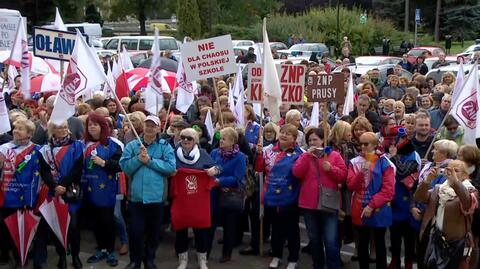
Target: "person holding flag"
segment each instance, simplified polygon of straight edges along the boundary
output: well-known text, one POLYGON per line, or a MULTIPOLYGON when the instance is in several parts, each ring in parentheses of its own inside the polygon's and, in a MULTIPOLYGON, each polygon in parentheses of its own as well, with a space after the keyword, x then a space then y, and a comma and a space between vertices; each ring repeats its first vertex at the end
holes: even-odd
POLYGON ((118 265, 118 258, 114 250, 115 244, 115 233, 114 210, 116 202, 117 186, 116 174, 120 171, 119 161, 123 150, 123 144, 119 141, 111 136, 111 130, 106 118, 97 113, 90 113, 86 121, 87 131, 85 138, 85 146, 83 168, 83 176, 82 183, 86 185, 86 201, 90 203, 95 214, 94 223, 94 232, 97 243, 97 250, 95 254, 87 259, 87 263, 96 263, 102 260, 106 259, 108 265, 114 267, 118 265))
MULTIPOLYGON (((77 212, 81 205, 81 194, 80 183, 82 175, 84 145, 80 140, 76 140, 72 138, 66 121, 58 125, 52 122, 48 123, 48 129, 49 137, 48 144, 41 148, 41 153, 45 161, 49 164, 53 177, 51 180, 47 179, 43 179, 49 188, 49 195, 50 199, 63 199, 68 205, 68 210, 71 218, 68 231, 67 239, 69 243, 74 268, 78 269, 83 267, 82 263, 79 257, 80 249, 80 231, 78 225, 78 216, 77 212)), ((47 237, 50 230, 44 217, 42 217, 38 228, 37 237, 34 243, 35 251, 35 265, 41 268, 47 264, 47 237)), ((62 269, 67 268, 66 249, 58 239, 55 239, 55 245, 59 260, 57 266, 62 269)))
MULTIPOLYGON (((35 125, 29 120, 21 118, 14 121, 13 141, 0 146, 0 167, 2 170, 0 181, 0 236, 0 249, 2 253, 0 260, 1 265, 8 263, 10 250, 15 249, 7 228, 4 221, 7 217, 13 214, 18 210, 30 209, 34 209, 37 203, 38 193, 40 189, 40 175, 43 180, 48 180, 52 178, 49 166, 41 156, 40 151, 41 147, 31 142, 31 138, 35 129, 35 125)), ((16 263, 20 265, 19 255, 15 255, 17 258, 16 263)))

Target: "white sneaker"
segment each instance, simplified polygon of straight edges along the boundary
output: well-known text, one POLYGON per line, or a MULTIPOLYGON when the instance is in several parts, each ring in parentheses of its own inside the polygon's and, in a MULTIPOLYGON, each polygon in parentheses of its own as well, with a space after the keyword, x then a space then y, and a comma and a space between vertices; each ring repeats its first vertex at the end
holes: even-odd
POLYGON ((269 268, 271 269, 275 269, 279 267, 281 263, 281 259, 280 259, 276 257, 274 257, 269 265, 269 268))
POLYGON ((207 264, 207 253, 197 253, 197 259, 198 265, 200 269, 208 269, 207 264))
POLYGON ((297 267, 297 263, 295 262, 289 262, 287 268, 285 269, 296 269, 297 267))
POLYGON ((188 252, 183 252, 185 253, 180 253, 178 256, 178 260, 179 264, 177 268, 178 269, 186 269, 188 264, 188 252))

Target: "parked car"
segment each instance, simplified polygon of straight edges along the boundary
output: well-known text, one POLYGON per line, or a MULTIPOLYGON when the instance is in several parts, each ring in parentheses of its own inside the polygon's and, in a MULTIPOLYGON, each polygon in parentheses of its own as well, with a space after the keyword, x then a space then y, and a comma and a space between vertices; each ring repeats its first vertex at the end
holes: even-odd
MULTIPOLYGON (((127 50, 132 51, 142 51, 151 50, 154 42, 154 36, 117 36, 111 38, 105 46, 105 49, 120 51, 125 44, 127 50)), ((159 36, 159 46, 161 51, 169 50, 173 52, 179 52, 180 48, 175 38, 167 36, 159 36)))
POLYGON ((386 56, 361 56, 356 58, 355 59, 355 64, 358 66, 377 66, 387 64, 397 64, 402 61, 402 58, 398 57, 386 56))
POLYGON ((408 58, 408 61, 412 64, 416 64, 416 59, 420 56, 425 54, 426 58, 433 57, 438 57, 438 56, 441 52, 445 53, 445 51, 442 47, 430 46, 418 46, 420 47, 415 47, 410 50, 407 54, 408 58))
POLYGON ((321 43, 304 43, 302 44, 296 44, 292 46, 287 50, 279 50, 278 53, 281 54, 288 54, 288 57, 293 56, 293 57, 302 56, 309 56, 313 53, 311 52, 316 52, 319 58, 323 55, 329 55, 329 51, 327 46, 325 44, 321 43))
MULTIPOLYGON (((458 72, 460 65, 448 65, 450 66, 446 66, 435 69, 429 71, 426 75, 427 78, 433 78, 438 83, 440 82, 444 73, 448 72, 452 72, 456 76, 458 72)), ((473 64, 467 64, 463 66, 465 74, 465 75, 469 73, 472 68, 473 64)))
MULTIPOLYGON (((393 70, 396 64, 386 64, 375 66, 358 66, 354 64, 352 64, 347 66, 350 70, 355 76, 358 83, 359 77, 365 74, 369 71, 375 68, 379 69, 380 73, 380 81, 385 82, 387 79, 388 75, 393 74, 393 70)), ((406 70, 402 69, 402 73, 401 76, 403 76, 411 80, 413 74, 406 70)), ((341 66, 334 69, 333 73, 340 73, 344 66, 341 66)))
MULTIPOLYGON (((425 61, 424 61, 428 68, 428 70, 430 70, 432 69, 432 65, 440 58, 437 57, 432 57, 425 59, 425 61)), ((446 56, 446 62, 450 64, 448 65, 455 65, 458 63, 457 60, 457 56, 446 56)))
MULTIPOLYGON (((272 49, 276 49, 277 51, 280 50, 287 50, 288 48, 289 47, 285 44, 281 42, 270 42, 270 48, 272 49)), ((255 44, 261 48, 263 48, 263 43, 257 43, 255 44)))
POLYGON ((249 47, 254 46, 255 42, 251 40, 232 40, 232 43, 233 47, 243 46, 247 46, 249 47))

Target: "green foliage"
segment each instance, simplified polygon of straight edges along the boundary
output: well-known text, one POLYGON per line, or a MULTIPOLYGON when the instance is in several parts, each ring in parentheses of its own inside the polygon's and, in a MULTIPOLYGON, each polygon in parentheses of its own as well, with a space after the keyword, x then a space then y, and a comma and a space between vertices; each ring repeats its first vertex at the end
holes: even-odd
POLYGON ((462 5, 458 5, 451 9, 445 10, 441 16, 441 26, 440 30, 443 36, 448 34, 452 34, 456 39, 475 39, 480 37, 480 30, 477 25, 480 25, 480 6, 462 5))
POLYGON ((212 26, 212 31, 208 33, 205 34, 205 38, 218 36, 227 34, 231 34, 232 35, 232 39, 251 39, 255 40, 257 35, 257 34, 254 29, 253 29, 249 27, 242 27, 233 25, 217 24, 212 26))
POLYGON ((91 4, 87 6, 85 13, 85 22, 94 23, 98 23, 103 26, 103 20, 100 14, 97 10, 94 4, 91 4))
MULTIPOLYGON (((337 12, 336 8, 311 9, 306 13, 302 15, 292 16, 288 16, 284 14, 277 14, 270 17, 267 21, 267 27, 270 40, 286 42, 289 35, 294 34, 302 37, 308 42, 321 42, 329 46, 339 47, 339 43, 344 36, 348 36, 354 48, 353 54, 358 55, 363 54, 377 46, 381 46, 381 41, 384 36, 389 37, 392 41, 391 45, 399 45, 402 40, 408 40, 408 35, 395 29, 392 22, 386 20, 382 20, 369 14, 368 19, 366 24, 359 24, 360 14, 365 12, 358 8, 348 9, 341 7, 339 13, 339 31, 337 40, 337 12)), ((261 40, 261 22, 252 27, 255 34, 252 39, 257 40, 261 40)))
POLYGON ((189 36, 195 39, 201 37, 201 21, 199 15, 199 9, 196 0, 178 0, 178 9, 177 13, 178 27, 178 31, 179 35, 184 36, 189 36))
POLYGON ((85 5, 85 0, 55 0, 53 1, 53 5, 51 8, 53 12, 51 17, 54 18, 50 21, 53 21, 55 17, 55 7, 58 7, 61 13, 63 19, 65 23, 72 23, 83 22, 84 16, 83 12, 85 5))

